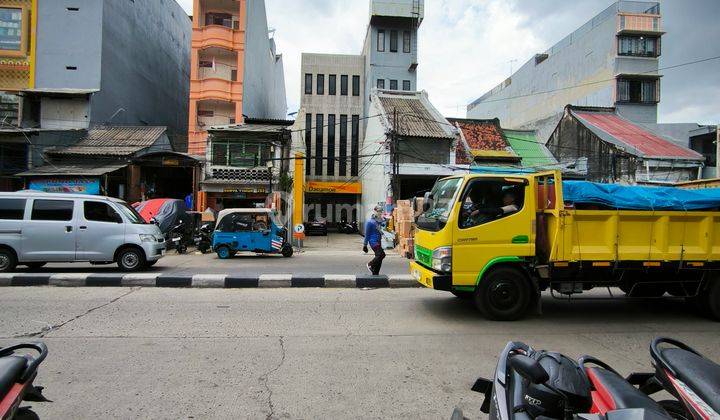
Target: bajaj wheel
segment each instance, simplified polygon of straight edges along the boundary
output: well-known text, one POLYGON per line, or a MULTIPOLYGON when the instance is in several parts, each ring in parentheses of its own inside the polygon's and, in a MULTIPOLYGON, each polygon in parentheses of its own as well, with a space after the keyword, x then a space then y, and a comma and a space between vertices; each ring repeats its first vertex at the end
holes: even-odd
POLYGON ((285 244, 282 249, 281 252, 282 256, 288 258, 292 256, 294 251, 291 245, 287 244, 285 244))
POLYGON ((493 270, 481 279, 474 297, 475 305, 488 319, 502 321, 513 321, 522 317, 527 311, 531 296, 530 283, 520 270, 510 267, 501 267, 493 270))
POLYGON ((228 246, 223 245, 216 247, 216 253, 219 259, 228 259, 232 257, 232 254, 228 246))

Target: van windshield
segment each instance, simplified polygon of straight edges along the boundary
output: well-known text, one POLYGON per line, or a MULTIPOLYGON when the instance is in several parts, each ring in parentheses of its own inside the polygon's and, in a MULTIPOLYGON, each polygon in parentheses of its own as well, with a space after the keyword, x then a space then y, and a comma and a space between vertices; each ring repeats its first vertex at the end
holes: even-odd
POLYGON ((117 207, 122 214, 126 217, 128 221, 133 224, 148 224, 137 211, 126 203, 122 202, 116 202, 117 207))
POLYGON ((420 229, 433 231, 437 231, 443 228, 447 222, 449 215, 463 179, 461 178, 451 178, 437 181, 431 192, 431 200, 429 208, 417 218, 417 224, 420 229))

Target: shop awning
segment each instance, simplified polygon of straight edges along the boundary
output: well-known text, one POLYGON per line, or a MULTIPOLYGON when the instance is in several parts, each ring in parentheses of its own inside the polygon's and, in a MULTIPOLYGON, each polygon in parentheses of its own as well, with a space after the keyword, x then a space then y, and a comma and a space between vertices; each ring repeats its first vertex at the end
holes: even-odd
POLYGON ((126 162, 89 162, 85 161, 83 162, 76 162, 54 163, 34 168, 30 170, 17 174, 17 176, 29 177, 34 176, 100 176, 117 170, 125 167, 130 163, 126 162))

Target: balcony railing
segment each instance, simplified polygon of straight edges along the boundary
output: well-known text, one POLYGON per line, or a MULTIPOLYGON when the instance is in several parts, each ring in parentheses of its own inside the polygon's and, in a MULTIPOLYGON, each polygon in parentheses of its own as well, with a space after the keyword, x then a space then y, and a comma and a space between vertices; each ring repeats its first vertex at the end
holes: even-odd
POLYGON ((220 25, 210 25, 193 29, 192 47, 196 49, 202 49, 215 46, 231 50, 242 50, 244 47, 244 40, 245 36, 243 30, 238 30, 220 25))

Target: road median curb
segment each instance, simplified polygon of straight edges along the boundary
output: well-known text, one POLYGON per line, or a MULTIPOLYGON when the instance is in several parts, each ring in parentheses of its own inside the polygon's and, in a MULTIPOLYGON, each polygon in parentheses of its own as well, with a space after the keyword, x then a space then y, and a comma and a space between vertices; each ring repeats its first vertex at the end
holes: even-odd
POLYGON ((18 287, 41 286, 66 287, 148 287, 171 288, 338 288, 396 288, 419 287, 418 283, 409 275, 387 275, 373 276, 369 275, 319 274, 269 274, 255 275, 211 274, 176 274, 142 273, 21 273, 15 274, 0 274, 0 287, 18 287))

